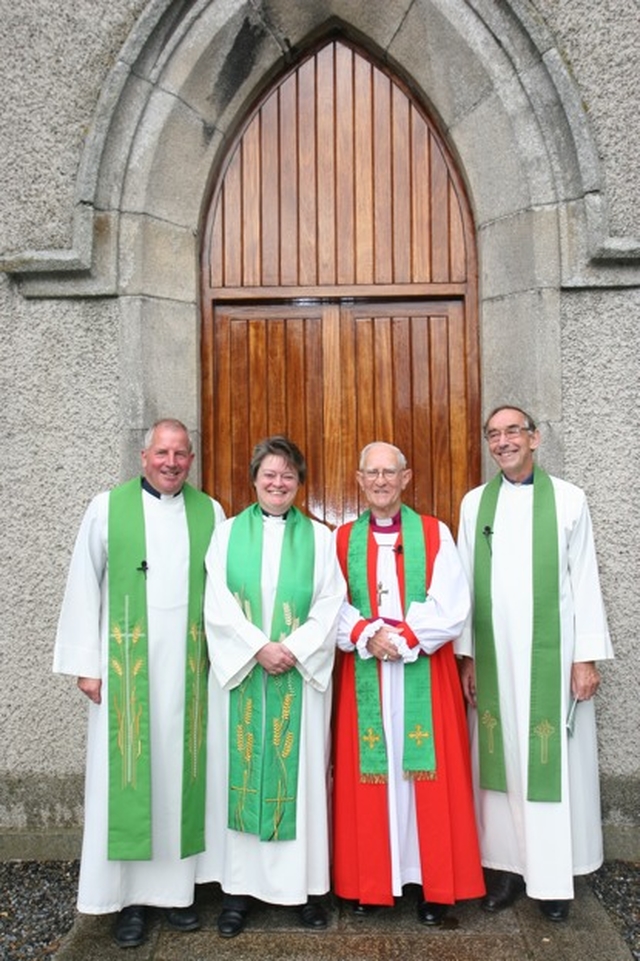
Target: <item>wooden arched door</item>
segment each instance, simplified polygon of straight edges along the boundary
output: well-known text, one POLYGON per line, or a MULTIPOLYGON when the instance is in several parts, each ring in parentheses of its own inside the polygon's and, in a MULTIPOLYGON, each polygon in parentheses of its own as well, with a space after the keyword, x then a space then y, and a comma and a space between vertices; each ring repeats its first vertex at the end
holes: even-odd
POLYGON ((347 42, 333 39, 312 53, 276 83, 252 111, 231 146, 215 186, 206 221, 202 251, 203 483, 233 515, 252 501, 247 472, 252 446, 266 434, 287 433, 306 453, 310 475, 300 503, 313 516, 334 525, 356 516, 360 509, 355 473, 359 449, 371 440, 387 440, 403 448, 415 475, 406 501, 420 511, 434 513, 455 529, 460 498, 479 479, 479 412, 476 257, 473 225, 464 189, 448 151, 428 116, 399 80, 347 42))

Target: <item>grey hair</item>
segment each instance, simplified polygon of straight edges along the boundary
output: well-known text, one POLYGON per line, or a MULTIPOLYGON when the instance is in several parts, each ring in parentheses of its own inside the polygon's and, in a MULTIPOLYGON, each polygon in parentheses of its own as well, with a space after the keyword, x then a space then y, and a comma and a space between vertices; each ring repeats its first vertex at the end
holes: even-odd
POLYGON ((176 431, 180 431, 184 432, 187 438, 189 454, 193 448, 191 437, 188 429, 182 422, 174 418, 163 418, 156 421, 145 433, 143 444, 143 450, 147 450, 151 447, 156 429, 162 427, 168 427, 176 431))
POLYGON ((407 470, 407 461, 405 456, 399 448, 392 444, 382 441, 375 441, 366 445, 361 451, 359 461, 359 470, 362 471, 368 455, 372 448, 379 446, 385 446, 394 452, 397 459, 399 470, 407 470))
POLYGON ((532 417, 524 410, 517 405, 507 404, 502 404, 493 409, 488 416, 483 426, 483 434, 486 435, 489 423, 494 416, 504 410, 514 410, 521 414, 525 420, 524 428, 530 432, 535 432, 537 428, 536 424, 532 417))

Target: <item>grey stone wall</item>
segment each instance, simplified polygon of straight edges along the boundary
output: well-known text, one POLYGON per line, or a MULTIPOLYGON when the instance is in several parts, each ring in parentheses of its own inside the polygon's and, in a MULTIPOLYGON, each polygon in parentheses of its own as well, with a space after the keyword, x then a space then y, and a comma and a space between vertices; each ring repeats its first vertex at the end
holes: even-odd
POLYGON ((543 424, 542 464, 586 488, 589 495, 617 659, 606 666, 599 708, 603 794, 608 854, 640 857, 638 806, 638 659, 634 648, 640 610, 640 509, 633 488, 639 465, 634 433, 639 408, 640 304, 640 127, 637 123, 640 28, 635 0, 369 0, 358 5, 348 0, 59 0, 25 0, 19 5, 0 0, 0 80, 4 94, 0 122, 0 368, 8 467, 3 474, 0 608, 6 641, 0 647, 0 856, 59 856, 78 849, 86 708, 72 681, 50 673, 53 637, 69 556, 81 514, 92 495, 134 472, 143 430, 156 416, 172 413, 199 431, 198 233, 210 177, 247 102, 298 45, 332 19, 369 43, 413 84, 442 126, 467 182, 478 229, 483 406, 509 399, 529 407, 543 424))

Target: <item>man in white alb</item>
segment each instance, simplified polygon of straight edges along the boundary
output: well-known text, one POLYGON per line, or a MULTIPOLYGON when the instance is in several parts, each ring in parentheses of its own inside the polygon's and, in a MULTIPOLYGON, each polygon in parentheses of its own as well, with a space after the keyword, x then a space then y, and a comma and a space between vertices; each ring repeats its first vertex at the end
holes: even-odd
POLYGON ((200 923, 193 905, 196 855, 204 846, 207 657, 202 620, 205 555, 215 523, 225 518, 220 505, 185 482, 194 457, 187 428, 177 420, 158 420, 147 434, 142 455, 142 476, 95 497, 86 511, 75 543, 55 643, 54 672, 78 676, 78 687, 90 700, 85 793, 85 822, 78 897, 78 911, 90 914, 118 913, 113 936, 121 947, 136 947, 145 939, 147 906, 163 907, 170 926, 182 931, 196 930, 200 923))
POLYGON ((462 501, 458 547, 473 593, 473 616, 456 645, 466 699, 471 706, 470 717, 475 794, 483 865, 487 870, 487 894, 481 906, 491 913, 509 906, 522 892, 539 901, 543 914, 551 921, 566 920, 573 895, 573 876, 597 870, 603 859, 594 701, 600 678, 595 662, 613 656, 601 593, 590 516, 583 490, 548 474, 533 463, 541 437, 530 415, 515 406, 495 408, 483 429, 490 453, 501 471, 491 482, 469 492, 462 501))

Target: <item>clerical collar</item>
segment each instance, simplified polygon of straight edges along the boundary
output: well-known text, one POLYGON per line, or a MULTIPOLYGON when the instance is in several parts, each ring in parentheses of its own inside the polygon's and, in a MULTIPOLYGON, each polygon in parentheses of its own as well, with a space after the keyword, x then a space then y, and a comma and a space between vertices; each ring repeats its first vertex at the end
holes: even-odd
POLYGON ((281 514, 272 514, 268 512, 263 508, 261 506, 261 510, 264 517, 271 518, 286 520, 289 513, 289 510, 288 510, 281 514))
POLYGON ((527 477, 521 481, 514 481, 509 478, 504 474, 503 475, 504 480, 505 480, 513 486, 519 486, 532 485, 534 481, 534 476, 533 472, 527 477))
POLYGON ((397 513, 390 518, 376 518, 371 511, 369 522, 372 529, 378 532, 387 533, 395 533, 401 531, 401 514, 399 510, 397 513))
MULTIPOLYGON (((163 495, 152 486, 146 478, 147 477, 141 476, 141 483, 142 489, 151 495, 160 500, 163 495)), ((178 496, 182 492, 182 488, 181 490, 172 495, 174 497, 178 496)))

